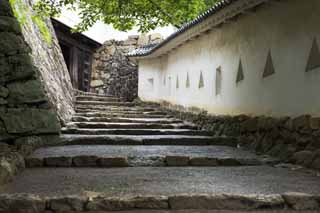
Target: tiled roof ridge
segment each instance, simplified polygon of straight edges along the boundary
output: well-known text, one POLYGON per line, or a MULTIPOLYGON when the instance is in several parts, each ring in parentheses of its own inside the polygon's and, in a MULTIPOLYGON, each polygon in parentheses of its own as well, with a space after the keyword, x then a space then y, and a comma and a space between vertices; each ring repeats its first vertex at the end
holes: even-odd
POLYGON ((156 50, 163 46, 170 41, 179 35, 183 33, 194 26, 200 23, 207 18, 219 11, 223 9, 227 6, 234 2, 238 1, 240 0, 221 0, 214 5, 209 9, 203 13, 193 20, 182 25, 182 27, 180 28, 175 32, 161 42, 156 45, 152 48, 151 48, 147 51, 146 52, 144 48, 140 48, 133 51, 128 54, 129 57, 140 56, 144 56, 148 55, 152 53, 156 50))

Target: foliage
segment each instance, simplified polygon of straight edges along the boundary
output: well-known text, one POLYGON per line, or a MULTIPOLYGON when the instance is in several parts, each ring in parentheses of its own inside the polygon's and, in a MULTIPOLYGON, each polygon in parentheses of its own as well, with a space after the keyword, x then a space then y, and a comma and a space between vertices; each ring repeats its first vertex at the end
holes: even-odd
POLYGON ((165 26, 171 24, 177 27, 183 26, 182 24, 191 20, 210 7, 218 0, 39 0, 35 6, 36 10, 41 12, 43 15, 56 16, 61 12, 62 7, 73 8, 77 7, 80 11, 80 17, 82 21, 77 27, 77 31, 85 31, 95 23, 98 21, 102 21, 107 24, 112 24, 115 29, 126 31, 131 29, 135 26, 138 27, 140 32, 147 32, 160 26, 165 26))

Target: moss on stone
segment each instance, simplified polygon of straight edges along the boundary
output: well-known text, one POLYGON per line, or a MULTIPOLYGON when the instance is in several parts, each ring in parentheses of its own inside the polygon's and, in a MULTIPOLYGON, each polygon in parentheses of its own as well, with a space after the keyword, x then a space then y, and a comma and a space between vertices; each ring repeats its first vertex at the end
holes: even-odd
POLYGON ((20 0, 9 0, 11 6, 15 17, 16 17, 21 26, 25 26, 27 23, 27 14, 29 11, 28 7, 20 0))
POLYGON ((34 24, 36 24, 43 38, 50 47, 52 44, 52 36, 49 29, 47 25, 41 17, 36 15, 33 15, 32 18, 32 22, 33 20, 34 24))
POLYGON ((21 27, 24 26, 28 27, 28 16, 31 17, 32 22, 37 26, 40 32, 42 37, 50 47, 52 44, 52 36, 49 29, 47 25, 42 18, 38 15, 32 15, 32 12, 26 3, 21 0, 9 0, 15 17, 16 17, 21 27))

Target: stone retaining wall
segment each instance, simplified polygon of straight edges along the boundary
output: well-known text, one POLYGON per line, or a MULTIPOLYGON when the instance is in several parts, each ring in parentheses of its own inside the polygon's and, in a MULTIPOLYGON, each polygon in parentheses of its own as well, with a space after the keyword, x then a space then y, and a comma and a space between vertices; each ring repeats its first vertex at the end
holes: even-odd
POLYGON ((233 136, 239 138, 239 145, 250 148, 260 154, 266 154, 280 158, 283 162, 298 164, 315 169, 320 169, 320 118, 303 115, 295 118, 285 117, 278 118, 259 116, 237 115, 239 116, 219 116, 211 115, 206 112, 196 108, 192 108, 186 109, 181 106, 174 106, 167 103, 162 103, 163 109, 167 111, 174 116, 194 123, 201 129, 212 131, 212 134, 218 136, 233 136))
POLYGON ((57 139, 60 133, 61 125, 70 119, 73 112, 72 98, 73 94, 72 87, 59 45, 50 22, 42 18, 33 12, 29 1, 25 0, 0 0, 0 145, 6 146, 9 144, 7 153, 0 149, 0 174, 10 174, 0 179, 0 185, 5 182, 11 179, 12 175, 16 173, 17 168, 23 168, 23 166, 15 166, 15 160, 21 155, 26 155, 39 145, 57 139))
POLYGON ((126 56, 129 52, 137 48, 150 43, 159 43, 162 39, 161 35, 157 34, 154 34, 149 36, 144 35, 138 36, 129 36, 128 40, 122 41, 111 40, 104 43, 102 47, 97 50, 94 56, 92 74, 91 91, 96 93, 103 94, 112 95, 117 97, 121 97, 128 101, 132 101, 137 97, 138 89, 138 70, 137 63, 126 56))

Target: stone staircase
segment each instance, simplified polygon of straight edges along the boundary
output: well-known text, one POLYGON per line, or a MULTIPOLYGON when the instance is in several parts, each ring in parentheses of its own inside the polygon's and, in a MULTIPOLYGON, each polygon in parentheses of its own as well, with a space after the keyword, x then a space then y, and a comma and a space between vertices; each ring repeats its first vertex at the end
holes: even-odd
POLYGON ((235 210, 235 212, 257 210, 273 210, 284 212, 288 210, 320 210, 320 180, 318 175, 312 171, 295 168, 288 168, 284 165, 275 165, 279 162, 266 156, 260 156, 238 147, 237 139, 232 137, 215 137, 208 131, 200 130, 194 125, 170 116, 159 107, 125 102, 118 98, 87 93, 76 97, 76 113, 70 122, 62 130, 61 141, 53 146, 41 148, 25 159, 27 169, 10 184, 0 187, 0 212, 44 212, 48 213, 63 212, 108 212, 119 211, 136 213, 140 212, 169 213, 186 212, 193 213, 216 212, 216 210, 235 210))

